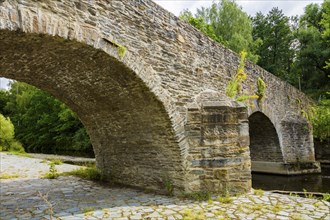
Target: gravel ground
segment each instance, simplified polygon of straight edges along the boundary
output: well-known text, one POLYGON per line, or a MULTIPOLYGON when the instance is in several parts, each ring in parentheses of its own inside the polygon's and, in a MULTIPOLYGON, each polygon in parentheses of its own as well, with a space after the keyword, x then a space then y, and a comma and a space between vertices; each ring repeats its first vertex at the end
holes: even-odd
MULTIPOLYGON (((147 219, 153 220, 192 219, 272 219, 321 219, 330 220, 330 203, 313 199, 309 199, 266 192, 262 193, 250 193, 221 202, 217 200, 205 202, 198 202, 177 198, 145 193, 134 189, 113 187, 102 185, 75 177, 63 176, 56 179, 44 179, 40 178, 49 170, 49 163, 41 159, 22 157, 4 153, 0 153, 0 176, 9 175, 17 175, 13 179, 0 179, 0 219, 4 220, 11 219, 25 219, 29 220, 50 219, 49 218, 66 220, 93 219, 109 219, 124 220, 147 219), (40 195, 48 195, 45 201, 40 195), (49 214, 50 208, 53 213, 49 214)), ((63 164, 55 166, 59 173, 79 168, 78 166, 63 164)))

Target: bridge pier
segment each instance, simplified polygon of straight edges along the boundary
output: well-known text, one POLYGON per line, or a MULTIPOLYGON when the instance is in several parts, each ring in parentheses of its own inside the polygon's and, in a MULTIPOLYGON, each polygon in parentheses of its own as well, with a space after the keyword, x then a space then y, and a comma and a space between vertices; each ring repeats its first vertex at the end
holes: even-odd
POLYGON ((188 155, 186 159, 190 163, 189 171, 186 178, 187 182, 186 191, 205 191, 215 193, 229 193, 246 192, 251 189, 251 172, 247 111, 246 107, 236 102, 220 100, 213 100, 206 96, 210 94, 203 94, 201 99, 198 104, 193 104, 188 107, 186 130, 189 146, 188 155))

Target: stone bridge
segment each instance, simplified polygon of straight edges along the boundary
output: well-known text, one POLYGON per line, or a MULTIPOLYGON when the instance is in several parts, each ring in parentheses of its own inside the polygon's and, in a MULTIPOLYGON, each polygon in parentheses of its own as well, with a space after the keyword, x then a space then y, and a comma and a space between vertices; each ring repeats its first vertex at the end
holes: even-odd
POLYGON ((224 94, 229 81, 236 72, 239 61, 238 55, 216 43, 150 0, 71 0, 0 0, 0 76, 26 82, 50 93, 68 105, 79 117, 89 133, 95 153, 98 166, 106 177, 122 184, 162 191, 175 191, 245 192, 251 188, 251 168, 256 171, 289 174, 320 171, 314 157, 312 130, 301 112, 311 103, 304 94, 254 64, 247 62, 245 68, 249 76, 242 89, 249 94, 257 91, 257 80, 260 76, 267 85, 264 100, 245 105, 234 101, 224 94))

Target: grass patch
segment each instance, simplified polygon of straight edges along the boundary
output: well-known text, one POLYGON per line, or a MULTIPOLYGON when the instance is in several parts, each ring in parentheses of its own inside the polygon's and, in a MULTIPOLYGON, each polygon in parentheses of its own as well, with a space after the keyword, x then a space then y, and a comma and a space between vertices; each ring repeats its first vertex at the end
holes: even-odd
POLYGON ((210 199, 207 201, 209 205, 212 205, 213 204, 213 200, 211 199, 210 199))
POLYGON ((14 174, 10 175, 11 174, 0 174, 0 179, 10 179, 17 178, 20 176, 18 174, 14 174))
POLYGON ((8 151, 7 153, 13 155, 26 157, 31 158, 33 157, 29 155, 25 152, 23 150, 22 152, 16 151, 8 151))
POLYGON ((259 196, 263 196, 264 195, 264 191, 261 189, 254 189, 254 194, 259 196))
POLYGON ((63 164, 63 161, 59 159, 53 159, 49 161, 55 165, 59 165, 63 164))
POLYGON ((80 177, 80 178, 89 180, 100 181, 104 179, 100 171, 95 167, 83 167, 72 171, 61 173, 61 175, 66 176, 75 176, 80 177))
POLYGON ((290 217, 292 220, 303 220, 304 219, 302 215, 297 213, 292 214, 290 217))
POLYGON ((46 173, 43 178, 50 179, 55 179, 60 176, 59 175, 59 174, 56 168, 55 169, 55 165, 54 163, 50 163, 49 172, 46 173))
POLYGON ((173 196, 174 194, 174 186, 172 182, 173 181, 171 181, 167 179, 164 181, 164 186, 166 190, 166 194, 170 196, 173 196))
POLYGON ((185 209, 183 215, 183 220, 204 220, 206 219, 204 213, 203 209, 196 212, 194 212, 190 209, 185 209))
POLYGON ((92 215, 95 210, 93 207, 86 207, 83 209, 83 213, 86 215, 84 216, 92 216, 92 215))
POLYGON ((226 216, 227 215, 225 211, 219 210, 214 213, 218 218, 221 214, 221 216, 226 216))
POLYGON ((312 199, 316 198, 315 197, 313 193, 306 192, 308 191, 305 189, 303 189, 304 195, 306 198, 312 199))
POLYGON ((229 204, 233 202, 233 198, 229 196, 226 196, 222 197, 218 197, 218 200, 220 203, 229 204))
POLYGON ((330 202, 330 193, 327 193, 323 194, 322 200, 324 200, 330 202))
POLYGON ((281 211, 282 210, 282 206, 281 205, 277 203, 276 205, 272 207, 272 211, 276 213, 281 211))
POLYGON ((251 209, 255 211, 258 211, 262 209, 263 208, 263 204, 256 204, 252 206, 251 205, 251 209))
POLYGON ((207 201, 211 199, 211 197, 210 193, 202 191, 198 192, 188 193, 182 193, 181 197, 187 199, 198 201, 207 201))
POLYGON ((74 161, 66 160, 62 162, 64 163, 74 165, 76 165, 86 167, 95 167, 95 161, 74 161))

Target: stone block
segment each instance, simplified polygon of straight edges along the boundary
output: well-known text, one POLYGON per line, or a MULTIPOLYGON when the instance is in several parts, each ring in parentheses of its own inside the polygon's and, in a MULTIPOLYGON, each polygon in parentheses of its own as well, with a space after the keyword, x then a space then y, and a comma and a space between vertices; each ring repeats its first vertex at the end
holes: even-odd
POLYGON ((215 169, 213 172, 215 173, 213 174, 215 178, 220 180, 227 181, 228 181, 228 176, 229 178, 228 173, 228 169, 215 169))

